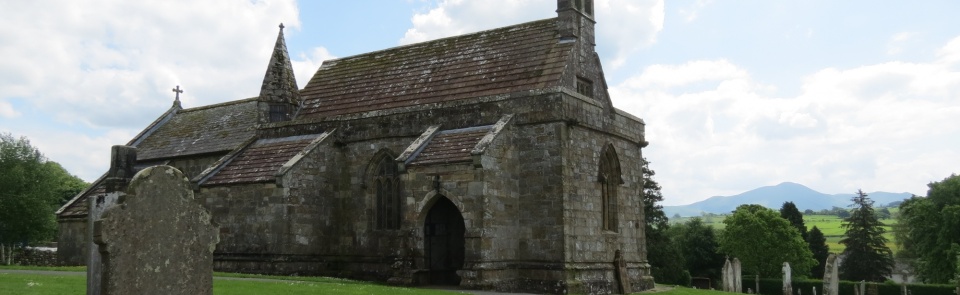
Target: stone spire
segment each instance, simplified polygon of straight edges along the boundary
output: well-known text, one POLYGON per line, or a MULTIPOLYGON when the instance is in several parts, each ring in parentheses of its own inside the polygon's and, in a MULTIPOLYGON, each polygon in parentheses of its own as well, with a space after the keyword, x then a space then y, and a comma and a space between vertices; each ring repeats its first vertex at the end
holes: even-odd
POLYGON ((262 106, 261 110, 265 113, 261 116, 262 122, 273 122, 290 120, 299 107, 301 102, 301 98, 287 49, 285 43, 285 38, 283 32, 284 26, 281 22, 279 32, 273 52, 264 77, 259 98, 262 106))

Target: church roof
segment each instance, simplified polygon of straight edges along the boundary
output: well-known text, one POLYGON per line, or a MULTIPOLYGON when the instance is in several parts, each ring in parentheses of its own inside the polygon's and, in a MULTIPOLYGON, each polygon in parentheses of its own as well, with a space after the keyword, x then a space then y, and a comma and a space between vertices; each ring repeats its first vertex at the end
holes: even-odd
POLYGON ((468 162, 472 161, 472 157, 471 152, 484 136, 486 136, 493 127, 493 125, 484 126, 444 131, 438 132, 415 157, 408 165, 421 165, 442 164, 464 162, 468 162))
MULTIPOLYGON (((149 166, 166 164, 162 159, 221 152, 228 152, 237 148, 255 135, 257 120, 257 100, 254 98, 182 110, 176 105, 158 118, 127 144, 137 148, 138 163, 135 167, 138 171, 149 166)), ((104 193, 103 176, 57 211, 60 217, 78 217, 87 215, 87 199, 104 193)))
POLYGON ((307 135, 258 140, 239 153, 211 177, 202 182, 201 185, 207 186, 228 184, 257 183, 275 181, 278 171, 296 155, 307 150, 309 146, 324 134, 307 135))
POLYGON ((231 151, 254 136, 257 123, 257 102, 255 98, 236 101, 195 108, 180 110, 167 122, 159 126, 136 146, 139 161, 154 159, 159 159, 231 151))
POLYGON ((470 34, 388 49, 345 58, 325 61, 301 93, 305 102, 299 116, 303 118, 317 118, 436 103, 539 89, 558 85, 567 58, 573 47, 573 43, 560 43, 557 30, 557 19, 553 18, 470 34))

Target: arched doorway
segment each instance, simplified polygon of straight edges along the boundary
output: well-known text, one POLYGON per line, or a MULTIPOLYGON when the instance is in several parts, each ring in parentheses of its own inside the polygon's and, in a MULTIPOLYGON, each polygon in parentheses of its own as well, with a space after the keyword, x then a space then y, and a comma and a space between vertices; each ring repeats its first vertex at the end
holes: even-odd
POLYGON ((451 201, 444 197, 440 197, 428 212, 424 225, 424 240, 425 260, 428 271, 429 284, 440 285, 459 285, 460 278, 455 271, 462 269, 464 262, 464 235, 465 229, 464 220, 459 210, 451 201))

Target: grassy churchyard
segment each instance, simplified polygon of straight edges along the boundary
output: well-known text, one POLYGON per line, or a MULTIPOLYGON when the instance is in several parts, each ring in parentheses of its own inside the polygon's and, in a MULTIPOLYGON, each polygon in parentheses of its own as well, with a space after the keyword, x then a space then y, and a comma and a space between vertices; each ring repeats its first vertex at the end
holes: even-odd
MULTIPOLYGON (((834 215, 804 215, 804 223, 809 231, 813 226, 817 226, 825 236, 831 252, 836 253, 840 253, 846 248, 838 242, 843 238, 845 232, 842 226, 842 219, 834 215)), ((894 242, 893 227, 898 221, 894 218, 880 219, 885 225, 886 232, 883 236, 887 238, 887 245, 895 254, 898 250, 894 242)), ((727 215, 713 215, 707 216, 696 217, 702 219, 706 225, 712 226, 714 229, 721 230, 726 227, 723 222, 727 215)), ((671 219, 671 224, 686 222, 695 217, 684 217, 677 220, 671 219)), ((892 208, 889 210, 895 214, 897 208, 892 208)))
MULTIPOLYGON (((292 277, 249 275, 225 273, 215 273, 214 284, 214 294, 223 295, 232 295, 255 294, 259 295, 282 294, 393 294, 424 294, 428 295, 455 294, 465 294, 453 291, 394 287, 365 282, 319 277, 292 277), (234 280, 230 278, 249 278, 255 280, 234 280)), ((0 266, 0 294, 47 295, 70 295, 85 294, 86 279, 84 275, 77 273, 85 270, 81 267, 59 268, 26 267, 14 266, 0 266), (74 272, 63 274, 39 274, 3 273, 2 269, 29 270, 53 270, 74 272)), ((659 286, 655 289, 637 294, 682 295, 709 295, 732 294, 718 291, 701 290, 679 287, 659 286)))

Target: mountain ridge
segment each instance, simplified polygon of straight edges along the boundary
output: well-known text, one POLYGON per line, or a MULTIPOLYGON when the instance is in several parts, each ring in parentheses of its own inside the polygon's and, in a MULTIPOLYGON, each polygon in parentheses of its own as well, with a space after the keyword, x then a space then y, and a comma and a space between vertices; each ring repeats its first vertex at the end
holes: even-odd
MULTIPOLYGON (((738 206, 742 204, 757 204, 774 209, 779 209, 784 202, 791 201, 802 211, 808 209, 816 211, 838 207, 845 208, 852 203, 850 199, 855 195, 854 193, 844 194, 827 194, 816 191, 799 183, 785 182, 772 186, 764 186, 731 196, 714 196, 701 201, 686 205, 672 206, 664 206, 664 211, 669 217, 678 214, 685 216, 698 216, 702 213, 724 214, 732 212, 738 206)), ((912 197, 912 193, 894 193, 878 191, 867 193, 870 198, 875 201, 875 205, 885 205, 895 201, 899 201, 912 197)))

